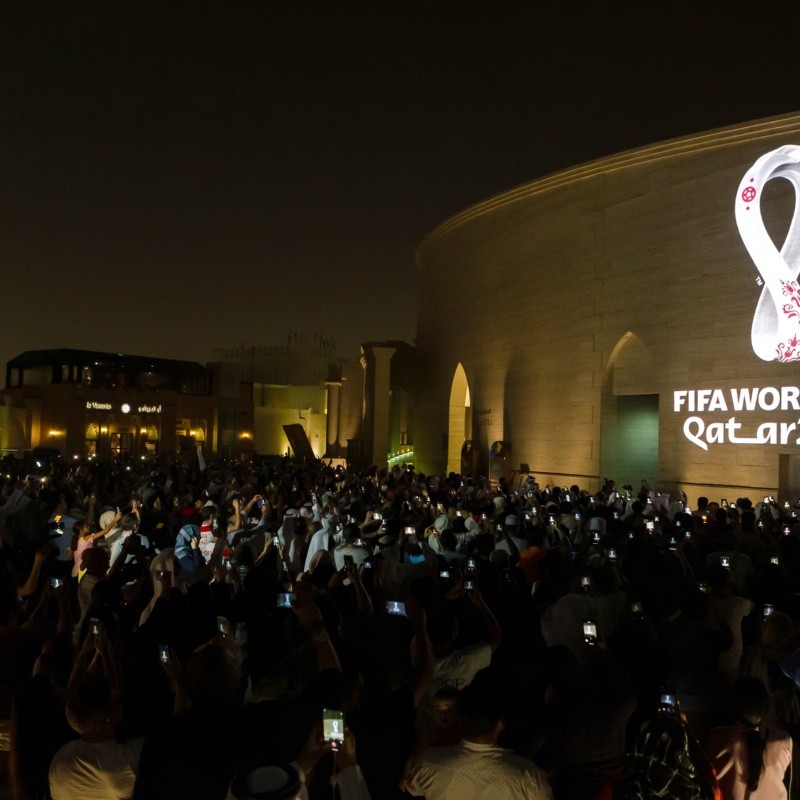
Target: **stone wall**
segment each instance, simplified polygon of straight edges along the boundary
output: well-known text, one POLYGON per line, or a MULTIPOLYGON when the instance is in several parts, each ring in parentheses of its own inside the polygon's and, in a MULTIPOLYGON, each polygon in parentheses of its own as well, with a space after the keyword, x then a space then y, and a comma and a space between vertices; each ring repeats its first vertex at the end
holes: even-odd
MULTIPOLYGON (((673 412, 675 389, 721 388, 729 399, 731 388, 800 386, 798 365, 760 361, 753 351, 749 333, 759 295, 758 272, 743 245, 734 219, 734 203, 741 178, 760 155, 783 145, 800 143, 800 116, 792 115, 714 131, 619 154, 549 176, 485 201, 446 221, 422 242, 416 256, 421 303, 417 341, 420 364, 419 390, 415 399, 415 456, 419 469, 438 472, 447 468, 451 386, 459 363, 466 373, 472 409, 472 435, 482 454, 481 470, 486 475, 489 445, 496 440, 510 440, 516 464, 526 462, 543 483, 595 485, 603 473, 623 478, 627 445, 617 397, 650 396, 659 406, 655 473, 643 476, 666 488, 681 486, 691 498, 699 494, 728 498, 757 493, 778 494, 780 456, 791 459, 800 453, 795 434, 783 444, 736 445, 727 441, 702 448, 683 433, 688 411, 673 412)), ((773 180, 765 187, 762 209, 767 227, 780 246, 793 214, 794 194, 787 181, 773 180)), ((751 437, 762 422, 799 422, 800 411, 756 411, 736 415, 741 435, 751 437)), ((734 415, 730 408, 699 414, 704 423, 725 422, 734 415)))

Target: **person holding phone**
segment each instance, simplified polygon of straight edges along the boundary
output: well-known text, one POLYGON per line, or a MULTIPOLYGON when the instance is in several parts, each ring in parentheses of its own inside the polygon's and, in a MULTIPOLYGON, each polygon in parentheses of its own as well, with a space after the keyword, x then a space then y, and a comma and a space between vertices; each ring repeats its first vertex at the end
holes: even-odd
POLYGON ((346 567, 345 557, 351 558, 354 565, 360 568, 364 560, 370 556, 370 550, 368 544, 356 544, 360 537, 360 528, 354 523, 348 523, 344 528, 342 532, 343 536, 343 542, 335 547, 333 554, 336 569, 341 572, 346 567))
POLYGON ((634 742, 632 751, 627 757, 625 775, 615 788, 615 796, 626 797, 647 797, 651 796, 700 800, 714 796, 715 779, 709 761, 689 726, 685 724, 673 689, 663 688, 660 694, 656 716, 642 724, 634 742))
POLYGON ((458 617, 451 600, 442 601, 430 609, 427 619, 427 629, 434 659, 432 676, 425 696, 419 706, 416 726, 418 732, 425 731, 433 724, 433 697, 439 689, 450 687, 460 690, 469 685, 478 673, 490 665, 494 654, 503 642, 503 633, 496 619, 484 601, 476 582, 467 598, 477 607, 483 620, 487 634, 487 639, 459 649, 455 646, 459 631, 458 617))

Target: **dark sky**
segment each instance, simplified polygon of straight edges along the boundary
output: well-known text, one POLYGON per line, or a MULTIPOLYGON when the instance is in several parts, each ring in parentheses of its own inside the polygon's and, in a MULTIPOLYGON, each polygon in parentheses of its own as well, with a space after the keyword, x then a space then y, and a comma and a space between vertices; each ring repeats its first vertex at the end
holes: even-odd
POLYGON ((444 219, 476 201, 553 171, 617 151, 701 130, 800 109, 800 4, 765 2, 449 2, 218 2, 17 2, 0 8, 0 273, 3 277, 0 363, 29 348, 76 347, 207 361, 216 347, 283 343, 292 330, 335 337, 340 355, 355 356, 361 340, 415 337, 418 290, 412 255, 418 242, 444 219))

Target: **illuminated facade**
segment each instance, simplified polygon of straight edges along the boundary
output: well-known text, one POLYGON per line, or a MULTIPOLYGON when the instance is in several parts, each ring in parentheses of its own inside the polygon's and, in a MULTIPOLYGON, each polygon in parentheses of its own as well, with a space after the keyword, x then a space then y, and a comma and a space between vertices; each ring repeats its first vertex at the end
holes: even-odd
POLYGON ((39 447, 57 448, 63 456, 139 457, 154 453, 194 452, 198 443, 207 453, 216 450, 217 402, 212 393, 211 372, 198 363, 88 351, 59 349, 24 353, 7 363, 4 395, 9 434, 3 448, 13 453, 39 447))
POLYGON ((491 445, 505 456, 505 471, 526 464, 542 483, 594 486, 605 475, 636 485, 644 478, 667 490, 682 487, 689 496, 800 495, 800 372, 795 362, 800 355, 800 216, 796 211, 800 187, 800 115, 789 115, 694 135, 611 156, 542 178, 473 206, 441 224, 420 244, 417 254, 421 304, 417 342, 420 372, 416 396, 417 464, 424 471, 459 469, 463 442, 473 443, 478 472, 489 474, 491 445))
POLYGON ((297 334, 286 345, 262 347, 246 346, 217 352, 219 361, 209 365, 215 375, 220 405, 220 445, 223 450, 249 450, 264 455, 283 455, 291 448, 283 426, 298 425, 302 427, 316 457, 342 458, 347 456, 349 444, 360 435, 364 381, 361 367, 356 359, 338 359, 331 340, 318 335, 309 343, 303 335, 297 334))

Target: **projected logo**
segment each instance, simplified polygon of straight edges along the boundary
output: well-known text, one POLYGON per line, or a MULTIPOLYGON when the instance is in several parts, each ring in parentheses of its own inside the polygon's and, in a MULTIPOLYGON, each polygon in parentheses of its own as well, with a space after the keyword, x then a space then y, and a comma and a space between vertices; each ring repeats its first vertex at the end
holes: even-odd
POLYGON ((775 246, 763 223, 760 204, 765 184, 774 178, 783 178, 793 185, 796 198, 800 196, 800 146, 783 146, 760 157, 747 172, 740 183, 735 203, 735 217, 742 240, 763 281, 763 287, 755 312, 751 330, 751 341, 755 354, 764 361, 777 361, 785 363, 800 361, 800 286, 797 279, 800 272, 800 216, 797 201, 787 235, 780 250, 775 246))

